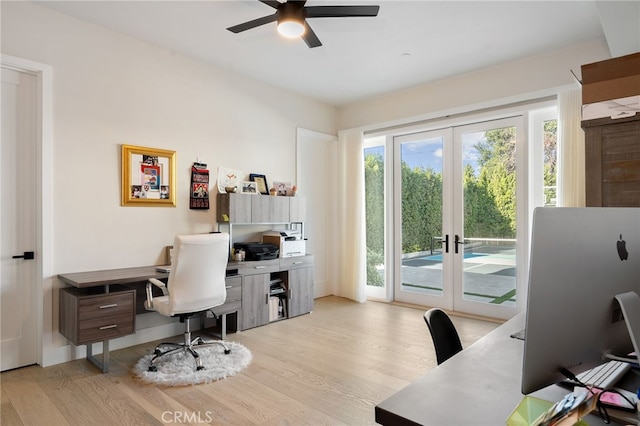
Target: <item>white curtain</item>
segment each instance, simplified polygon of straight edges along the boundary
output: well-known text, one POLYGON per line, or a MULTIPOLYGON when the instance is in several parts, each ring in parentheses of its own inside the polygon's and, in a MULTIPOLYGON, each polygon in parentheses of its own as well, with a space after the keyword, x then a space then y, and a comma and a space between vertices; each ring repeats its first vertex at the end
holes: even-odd
POLYGON ((559 140, 558 157, 558 205, 562 207, 585 207, 585 143, 584 132, 581 127, 581 111, 582 105, 581 90, 579 88, 560 93, 558 97, 558 110, 559 114, 558 133, 559 140))
POLYGON ((338 223, 340 230, 340 243, 336 245, 339 254, 338 295, 360 302, 366 301, 366 261, 364 176, 363 145, 363 132, 358 130, 351 130, 339 132, 339 163, 338 168, 339 190, 339 214, 338 223))

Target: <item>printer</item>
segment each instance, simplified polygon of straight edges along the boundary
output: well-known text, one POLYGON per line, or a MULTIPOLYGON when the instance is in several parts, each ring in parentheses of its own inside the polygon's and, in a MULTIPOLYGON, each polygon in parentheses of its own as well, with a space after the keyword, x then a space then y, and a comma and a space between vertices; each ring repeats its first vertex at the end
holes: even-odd
POLYGON ((306 253, 306 241, 303 239, 301 231, 297 229, 278 229, 262 233, 262 242, 276 245, 279 249, 279 254, 281 258, 300 256, 304 256, 306 253))
POLYGON ((234 243, 234 250, 245 250, 245 260, 250 261, 254 261, 269 260, 274 259, 278 257, 278 247, 274 244, 254 242, 238 242, 234 243))

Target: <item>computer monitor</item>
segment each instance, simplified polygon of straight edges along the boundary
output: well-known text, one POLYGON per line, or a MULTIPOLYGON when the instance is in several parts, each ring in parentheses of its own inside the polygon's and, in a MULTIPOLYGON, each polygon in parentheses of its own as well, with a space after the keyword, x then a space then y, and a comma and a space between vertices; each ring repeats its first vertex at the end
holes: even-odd
POLYGON ((619 305, 615 299, 616 295, 634 291, 640 295, 640 208, 552 208, 537 208, 534 212, 532 236, 522 378, 522 393, 527 394, 565 379, 559 370, 563 367, 576 374, 607 361, 604 357, 607 353, 624 356, 633 350, 633 345, 619 305))

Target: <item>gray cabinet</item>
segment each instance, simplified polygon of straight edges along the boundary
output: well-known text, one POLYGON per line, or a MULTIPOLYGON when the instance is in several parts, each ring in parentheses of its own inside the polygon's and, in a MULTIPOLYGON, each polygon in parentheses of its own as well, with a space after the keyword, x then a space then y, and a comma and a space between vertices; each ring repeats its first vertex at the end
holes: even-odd
POLYGON ((243 224, 252 222, 251 217, 251 202, 253 196, 242 194, 217 194, 216 202, 217 206, 216 212, 217 214, 217 222, 223 223, 236 223, 243 224))
POLYGON ((269 310, 270 298, 275 295, 271 292, 271 284, 276 283, 285 287, 286 292, 276 297, 281 297, 285 304, 283 316, 270 319, 274 321, 289 318, 311 312, 314 303, 313 266, 313 255, 263 261, 239 262, 229 262, 228 269, 239 275, 233 277, 241 280, 241 308, 238 312, 238 330, 244 330, 264 325, 270 322, 269 310))
POLYGON ((290 222, 290 197, 255 196, 253 196, 251 202, 251 219, 252 223, 286 223, 290 222))
POLYGON ((293 269, 288 271, 289 300, 288 301, 289 306, 288 309, 289 317, 292 317, 308 313, 313 310, 314 300, 313 271, 313 267, 304 267, 306 268, 293 269))
POLYGON ((304 222, 306 214, 306 200, 302 197, 275 197, 271 196, 238 194, 230 193, 232 194, 217 194, 216 203, 216 219, 218 223, 239 224, 256 224, 304 222))
POLYGON ((268 309, 268 298, 270 274, 260 274, 256 275, 242 276, 242 300, 243 308, 240 312, 239 327, 242 330, 267 324, 269 322, 268 309))
MULTIPOLYGON (((241 300, 235 303, 240 305, 237 315, 237 330, 243 330, 264 325, 270 322, 305 314, 313 309, 314 297, 313 274, 313 255, 302 256, 261 261, 229 262, 227 269, 240 283, 241 300), (272 304, 274 300, 282 306, 282 314, 278 310, 278 315, 270 314, 270 302, 272 309, 280 306, 272 304), (283 286, 284 291, 276 289, 277 284, 283 286)), ((233 194, 217 194, 216 216, 219 226, 227 226, 232 245, 234 226, 304 223, 306 214, 306 200, 300 197, 278 197, 259 195, 233 194)))

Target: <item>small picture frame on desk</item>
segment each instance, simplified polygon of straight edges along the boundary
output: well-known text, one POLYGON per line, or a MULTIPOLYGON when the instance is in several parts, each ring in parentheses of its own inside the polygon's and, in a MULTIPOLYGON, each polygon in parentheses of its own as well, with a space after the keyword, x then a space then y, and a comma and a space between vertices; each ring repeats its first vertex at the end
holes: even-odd
POLYGON ((257 183, 253 181, 243 181, 241 184, 240 189, 240 193, 243 194, 247 194, 254 195, 258 194, 257 185, 257 183))
POLYGON ((250 175, 250 180, 256 182, 257 186, 257 190, 260 194, 265 195, 269 195, 269 190, 266 177, 265 175, 252 173, 250 175))
POLYGON ((172 245, 170 246, 165 246, 165 264, 167 265, 171 265, 172 263, 173 247, 172 245))

